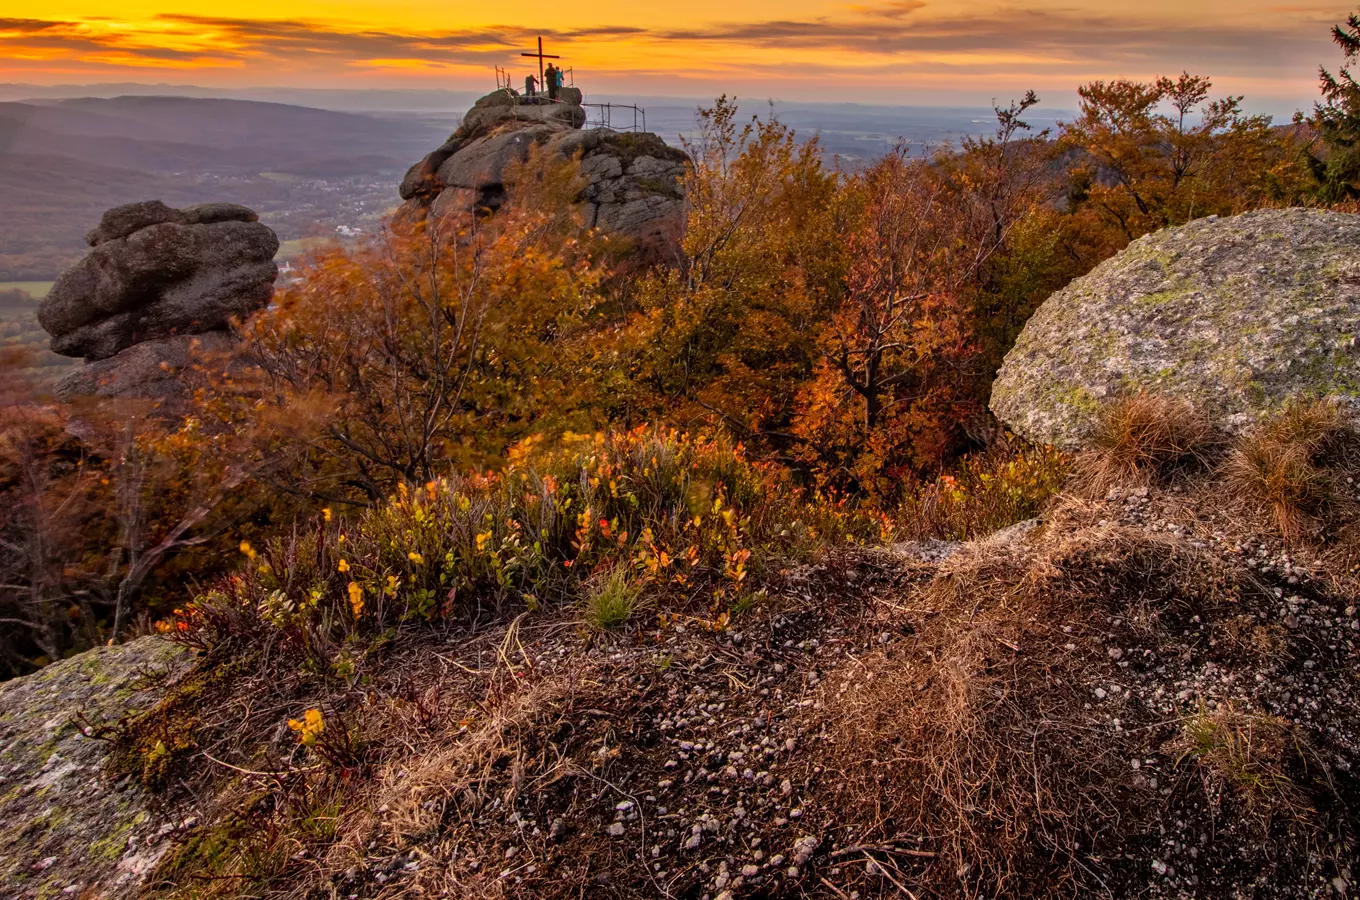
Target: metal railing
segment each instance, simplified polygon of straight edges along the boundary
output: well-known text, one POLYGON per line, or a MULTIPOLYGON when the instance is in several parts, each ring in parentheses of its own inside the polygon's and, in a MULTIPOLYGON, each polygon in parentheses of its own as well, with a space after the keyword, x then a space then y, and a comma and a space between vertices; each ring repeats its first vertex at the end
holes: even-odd
MULTIPOLYGON (((519 86, 512 84, 511 77, 506 69, 499 66, 494 66, 497 90, 519 90, 519 86)), ((563 68, 562 73, 564 86, 574 87, 574 68, 563 68)), ((540 86, 531 96, 546 95, 546 90, 540 86)))
POLYGON ((635 105, 629 104, 597 103, 583 103, 582 106, 588 110, 586 128, 605 128, 616 131, 646 131, 645 110, 635 105), (615 124, 616 110, 619 124, 615 124))

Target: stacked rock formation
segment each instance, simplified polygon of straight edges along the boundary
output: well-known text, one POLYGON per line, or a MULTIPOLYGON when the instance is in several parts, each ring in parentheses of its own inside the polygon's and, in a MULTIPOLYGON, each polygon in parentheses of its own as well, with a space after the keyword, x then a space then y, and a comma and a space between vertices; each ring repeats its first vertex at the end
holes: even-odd
POLYGON ((405 202, 400 217, 408 221, 455 211, 495 212, 505 197, 504 173, 510 164, 524 161, 536 144, 564 157, 580 154, 583 175, 590 181, 578 199, 588 227, 628 238, 639 257, 660 261, 674 259, 684 227, 684 177, 688 155, 667 145, 658 135, 644 132, 623 133, 605 129, 581 129, 586 119, 579 90, 564 88, 560 102, 551 103, 541 98, 522 98, 512 90, 500 90, 478 100, 446 143, 412 167, 401 184, 400 194, 405 202))
POLYGON ((60 276, 38 310, 39 322, 51 336, 54 353, 85 358, 88 364, 65 377, 58 389, 60 395, 143 396, 157 398, 173 392, 174 373, 189 363, 194 348, 225 349, 233 344, 230 327, 269 303, 278 269, 273 260, 279 246, 277 236, 247 207, 219 202, 175 210, 159 201, 145 201, 109 209, 85 240, 94 249, 60 276))
POLYGON ((1360 421, 1360 216, 1305 209, 1260 210, 1230 218, 1209 217, 1147 235, 1046 300, 1024 328, 994 382, 990 406, 1001 421, 1029 440, 1071 448, 1081 446, 1103 402, 1142 390, 1179 398, 1205 412, 1223 431, 1241 432, 1272 410, 1293 400, 1333 398, 1360 421))

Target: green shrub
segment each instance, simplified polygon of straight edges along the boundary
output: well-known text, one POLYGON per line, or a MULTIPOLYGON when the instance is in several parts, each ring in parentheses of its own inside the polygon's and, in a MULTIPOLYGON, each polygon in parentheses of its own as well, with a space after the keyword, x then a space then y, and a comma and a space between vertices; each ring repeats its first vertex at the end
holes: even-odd
POLYGON ((626 568, 618 567, 606 576, 590 591, 585 604, 586 620, 589 625, 600 630, 610 630, 624 625, 636 610, 641 593, 640 585, 630 577, 626 568))
POLYGON ((1072 472, 1072 461, 1068 456, 1048 446, 1029 446, 1011 436, 986 450, 964 460, 955 473, 942 475, 924 484, 899 510, 896 517, 904 535, 919 538, 929 537, 962 540, 974 539, 1038 515, 1044 505, 1059 492, 1072 472))

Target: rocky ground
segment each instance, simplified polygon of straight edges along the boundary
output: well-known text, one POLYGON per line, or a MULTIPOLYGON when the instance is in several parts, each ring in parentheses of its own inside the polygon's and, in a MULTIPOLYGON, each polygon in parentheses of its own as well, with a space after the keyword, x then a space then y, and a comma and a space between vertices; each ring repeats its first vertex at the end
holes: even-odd
POLYGON ((323 695, 304 685, 272 694, 248 679, 200 711, 227 735, 157 800, 176 809, 169 850, 137 890, 151 896, 221 895, 372 897, 666 897, 723 900, 745 897, 1054 896, 1278 898, 1353 894, 1360 735, 1360 616, 1343 545, 1286 552, 1255 514, 1226 498, 1220 483, 1194 479, 1168 487, 1118 487, 1099 499, 1064 498, 1043 518, 974 543, 933 542, 837 551, 819 562, 766 572, 766 594, 725 620, 640 609, 625 629, 600 634, 571 612, 525 614, 475 634, 455 633, 394 651, 368 683, 323 695), (311 706, 323 710, 330 734, 363 743, 364 767, 327 766, 284 725, 311 706), (219 851, 226 838, 237 848, 230 869, 219 851))

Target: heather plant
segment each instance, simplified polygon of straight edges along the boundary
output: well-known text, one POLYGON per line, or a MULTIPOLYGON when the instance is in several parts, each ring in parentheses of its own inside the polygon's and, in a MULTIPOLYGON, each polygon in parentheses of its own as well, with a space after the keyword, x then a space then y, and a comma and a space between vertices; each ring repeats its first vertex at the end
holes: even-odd
POLYGON ((513 448, 502 471, 473 476, 433 480, 418 488, 401 483, 386 503, 347 520, 327 509, 317 519, 257 548, 242 543, 243 566, 181 609, 160 628, 182 642, 208 649, 236 638, 280 632, 319 664, 337 658, 342 647, 371 640, 396 628, 474 617, 515 605, 531 608, 590 596, 607 577, 626 578, 630 587, 660 595, 705 596, 719 609, 745 593, 748 578, 771 557, 796 558, 829 541, 881 540, 891 532, 883 515, 849 502, 799 494, 772 470, 750 463, 741 448, 720 437, 686 435, 656 427, 611 434, 569 435, 549 446, 533 439, 513 448))
POLYGON ((913 537, 933 537, 960 540, 974 539, 1008 526, 1037 516, 1050 499, 1057 495, 1073 471, 1071 457, 1048 446, 1029 446, 1010 435, 987 450, 966 458, 956 470, 922 483, 917 492, 905 499, 895 516, 903 532, 913 537))

